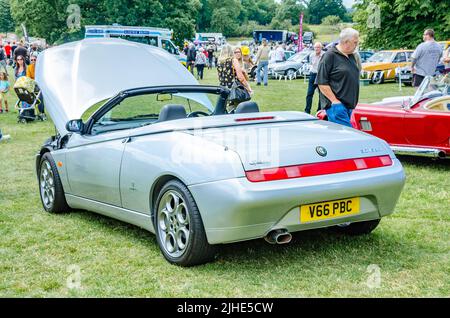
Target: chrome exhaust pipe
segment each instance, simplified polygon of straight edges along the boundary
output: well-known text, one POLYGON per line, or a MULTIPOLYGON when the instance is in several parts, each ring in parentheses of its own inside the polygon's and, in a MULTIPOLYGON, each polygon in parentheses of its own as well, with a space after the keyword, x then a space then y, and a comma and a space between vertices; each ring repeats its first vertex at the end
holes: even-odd
POLYGON ((264 239, 270 244, 280 244, 278 245, 290 243, 292 239, 292 235, 285 229, 279 229, 277 230, 273 230, 268 233, 265 237, 264 239))
POLYGON ((396 155, 409 155, 425 157, 436 158, 444 159, 446 156, 445 152, 441 150, 432 148, 427 148, 409 147, 391 146, 391 148, 396 155))

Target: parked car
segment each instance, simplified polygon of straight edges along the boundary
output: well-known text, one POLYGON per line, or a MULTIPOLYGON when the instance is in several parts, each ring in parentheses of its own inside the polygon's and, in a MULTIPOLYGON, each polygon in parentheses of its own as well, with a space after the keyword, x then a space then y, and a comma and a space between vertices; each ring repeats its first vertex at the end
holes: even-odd
MULTIPOLYGON (((279 62, 277 63, 269 63, 268 68, 269 76, 273 76, 273 67, 279 64, 282 64, 286 62, 279 62)), ((296 56, 296 52, 287 50, 287 51, 284 52, 285 58, 286 61, 290 60, 295 54, 296 56)), ((254 79, 256 76, 257 65, 254 65, 251 70, 250 73, 250 78, 254 79)), ((263 76, 263 70, 261 70, 261 79, 263 76)), ((256 58, 257 57, 253 57, 254 62, 256 58)))
POLYGON ((284 62, 270 63, 268 67, 271 74, 277 73, 277 74, 290 76, 294 74, 301 68, 303 64, 308 63, 308 55, 312 52, 309 50, 304 50, 293 55, 284 62))
POLYGON ((358 51, 359 54, 361 58, 361 62, 363 63, 367 62, 367 61, 370 57, 374 55, 374 52, 372 51, 358 51))
POLYGON ((380 51, 371 56, 367 61, 368 62, 362 64, 363 70, 363 77, 370 79, 372 84, 380 84, 386 81, 395 80, 395 72, 397 68, 406 66, 412 64, 410 59, 413 52, 412 50, 390 50, 388 51, 380 51))
MULTIPOLYGON (((424 156, 438 158, 450 158, 450 80, 449 75, 444 76, 426 77, 414 96, 405 96, 386 98, 379 102, 371 104, 358 104, 352 114, 351 120, 353 127, 383 139, 387 141, 396 154, 405 155, 424 156)), ((320 111, 317 116, 322 119, 327 119, 325 111, 320 111)))
POLYGON ((88 39, 66 44, 46 50, 41 54, 36 67, 36 79, 43 93, 47 109, 57 129, 57 134, 46 141, 36 156, 36 169, 42 206, 46 211, 55 213, 76 209, 89 210, 136 225, 156 234, 157 243, 168 262, 184 266, 199 264, 212 260, 219 244, 262 238, 273 244, 289 243, 292 232, 329 227, 346 234, 368 234, 376 228, 381 218, 392 213, 404 184, 405 175, 400 163, 384 141, 348 127, 322 121, 302 112, 260 112, 256 102, 240 103, 233 114, 227 114, 226 108, 229 89, 215 86, 200 86, 192 75, 172 56, 159 48, 117 39, 88 39), (126 63, 116 63, 122 56, 134 56, 126 63))

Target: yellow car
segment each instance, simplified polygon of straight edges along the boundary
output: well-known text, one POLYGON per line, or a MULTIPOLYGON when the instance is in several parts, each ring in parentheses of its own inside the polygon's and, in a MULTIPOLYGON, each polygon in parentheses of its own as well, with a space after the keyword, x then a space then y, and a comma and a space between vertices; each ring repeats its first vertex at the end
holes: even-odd
POLYGON ((442 49, 445 51, 450 45, 450 40, 446 40, 448 41, 438 41, 437 43, 441 45, 442 49))
POLYGON ((385 51, 380 51, 371 56, 367 61, 368 62, 362 64, 363 71, 362 72, 363 77, 370 79, 372 84, 380 84, 386 81, 391 80, 395 80, 396 70, 397 68, 406 66, 411 64, 411 56, 414 50, 383 50, 385 51))

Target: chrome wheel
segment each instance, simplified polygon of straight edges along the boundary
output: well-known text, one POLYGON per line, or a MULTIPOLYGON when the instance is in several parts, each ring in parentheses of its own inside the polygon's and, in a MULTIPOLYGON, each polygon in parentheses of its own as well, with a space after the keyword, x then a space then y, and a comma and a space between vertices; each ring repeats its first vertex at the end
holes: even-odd
POLYGON ((287 76, 289 77, 293 77, 296 72, 296 71, 292 69, 288 69, 286 73, 287 76))
POLYGON ((172 257, 179 257, 185 252, 189 243, 190 233, 190 219, 187 206, 182 197, 181 194, 173 190, 168 190, 162 197, 158 206, 157 230, 161 244, 165 251, 172 257))
POLYGON ((51 209, 54 203, 55 199, 55 188, 54 175, 50 163, 46 160, 42 162, 40 172, 40 188, 42 200, 44 205, 47 209, 51 209))

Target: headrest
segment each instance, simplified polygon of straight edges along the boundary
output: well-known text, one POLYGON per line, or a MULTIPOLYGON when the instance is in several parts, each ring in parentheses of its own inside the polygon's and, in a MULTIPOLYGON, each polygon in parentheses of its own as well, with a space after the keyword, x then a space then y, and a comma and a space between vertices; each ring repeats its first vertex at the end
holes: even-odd
POLYGON ((238 105, 235 111, 235 113, 250 113, 259 112, 259 108, 256 102, 248 101, 244 102, 243 102, 238 105))
POLYGON ((161 110, 159 115, 158 122, 167 121, 185 118, 187 117, 187 114, 185 109, 183 105, 171 104, 169 104, 164 106, 161 110))

